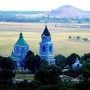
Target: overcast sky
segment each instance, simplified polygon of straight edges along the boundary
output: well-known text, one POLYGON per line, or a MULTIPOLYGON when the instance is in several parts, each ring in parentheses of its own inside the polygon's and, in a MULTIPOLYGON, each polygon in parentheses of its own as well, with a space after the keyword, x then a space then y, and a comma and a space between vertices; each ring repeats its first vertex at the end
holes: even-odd
POLYGON ((44 10, 45 11, 57 8, 63 5, 72 5, 84 10, 89 11, 90 11, 90 0, 0 0, 0 10, 31 10, 38 11, 36 10, 43 11, 44 10))

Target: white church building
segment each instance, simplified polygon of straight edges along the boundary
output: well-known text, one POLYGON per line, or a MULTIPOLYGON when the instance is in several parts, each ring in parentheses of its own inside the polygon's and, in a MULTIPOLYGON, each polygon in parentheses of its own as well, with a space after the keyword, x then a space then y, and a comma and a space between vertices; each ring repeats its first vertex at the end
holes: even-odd
POLYGON ((53 54, 53 44, 51 40, 51 36, 49 31, 47 27, 46 25, 45 28, 41 36, 41 42, 39 43, 40 45, 39 49, 40 47, 39 54, 42 60, 46 60, 49 64, 55 64, 55 60, 53 54))
MULTIPOLYGON (((53 44, 51 40, 51 36, 49 31, 47 27, 46 25, 42 35, 41 36, 41 42, 39 43, 40 45, 39 54, 42 60, 45 60, 49 63, 47 64, 55 64, 55 60, 53 54, 53 44)), ((17 69, 23 69, 24 63, 25 62, 23 62, 25 57, 27 53, 30 49, 28 44, 27 43, 24 39, 22 32, 21 32, 19 36, 19 38, 15 44, 13 50, 11 54, 11 58, 16 62, 17 69)))
MULTIPOLYGON (((41 42, 39 44, 39 55, 41 58, 41 60, 46 60, 47 61, 49 65, 54 65, 55 63, 55 61, 53 53, 53 43, 51 39, 51 35, 46 25, 45 28, 41 36, 41 42)), ((24 39, 22 32, 21 31, 19 38, 15 44, 12 52, 11 57, 16 63, 17 69, 23 69, 24 63, 25 62, 23 62, 25 57, 27 53, 30 49, 28 44, 27 43, 24 39)), ((76 60, 72 67, 75 69, 76 68, 82 67, 81 66, 81 65, 78 59, 76 59, 76 60)))

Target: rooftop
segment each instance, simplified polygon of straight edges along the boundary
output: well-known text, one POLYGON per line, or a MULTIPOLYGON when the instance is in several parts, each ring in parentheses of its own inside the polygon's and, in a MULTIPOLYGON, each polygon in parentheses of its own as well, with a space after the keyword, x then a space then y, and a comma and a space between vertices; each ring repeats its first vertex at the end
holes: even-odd
POLYGON ((27 46, 28 45, 24 39, 23 36, 22 32, 21 31, 18 41, 17 40, 16 45, 23 46, 27 46))
POLYGON ((50 36, 50 33, 46 25, 42 35, 41 36, 45 35, 46 36, 50 36))

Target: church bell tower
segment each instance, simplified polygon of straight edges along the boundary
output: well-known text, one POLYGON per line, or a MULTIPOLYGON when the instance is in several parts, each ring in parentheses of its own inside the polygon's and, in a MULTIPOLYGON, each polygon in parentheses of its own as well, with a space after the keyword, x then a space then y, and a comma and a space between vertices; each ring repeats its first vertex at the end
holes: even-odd
POLYGON ((45 28, 41 36, 40 48, 39 53, 40 56, 42 60, 46 60, 47 61, 49 65, 54 64, 55 64, 55 60, 53 56, 53 44, 51 40, 51 36, 49 31, 46 25, 45 28))

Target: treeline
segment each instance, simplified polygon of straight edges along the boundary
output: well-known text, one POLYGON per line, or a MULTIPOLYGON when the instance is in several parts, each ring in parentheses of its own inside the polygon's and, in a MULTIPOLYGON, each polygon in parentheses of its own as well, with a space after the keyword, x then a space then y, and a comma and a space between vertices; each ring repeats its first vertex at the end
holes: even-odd
POLYGON ((90 88, 90 79, 89 81, 90 75, 90 53, 86 54, 85 54, 82 56, 81 57, 77 54, 73 53, 67 57, 64 57, 66 56, 60 54, 60 55, 55 56, 55 65, 48 65, 47 61, 43 60, 41 60, 39 56, 35 55, 34 54, 33 52, 29 51, 29 52, 26 56, 26 58, 25 56, 27 64, 26 68, 27 68, 31 71, 35 70, 34 71, 35 74, 34 79, 32 82, 28 82, 28 80, 25 80, 23 81, 18 84, 17 85, 17 90, 23 89, 24 90, 86 90, 84 89, 89 90, 90 88), (76 59, 77 57, 78 59, 82 65, 82 67, 81 68, 75 67, 77 68, 72 68, 72 65, 75 63, 76 59), (37 65, 38 63, 38 67, 36 67, 37 65), (40 61, 39 62, 39 63, 36 62, 40 61), (36 58, 38 59, 33 59, 36 58), (66 66, 68 65, 69 67, 66 66), (34 58, 31 58, 32 57, 34 58))
POLYGON ((47 21, 48 22, 52 22, 67 23, 74 23, 72 22, 79 23, 87 23, 85 22, 89 23, 90 22, 90 18, 80 18, 76 17, 72 18, 66 18, 65 16, 65 18, 53 16, 48 15, 48 16, 43 14, 46 12, 42 11, 0 11, 0 22, 37 22, 41 23, 47 21), (42 16, 40 15, 38 14, 42 14, 42 16))
POLYGON ((69 36, 69 38, 68 36, 69 40, 79 40, 80 41, 81 40, 86 41, 90 41, 87 37, 75 36, 69 36))
POLYGON ((25 64, 24 65, 24 69, 30 71, 30 74, 33 73, 35 74, 34 79, 32 82, 30 82, 27 80, 25 80, 15 84, 13 83, 13 79, 15 76, 15 62, 9 57, 4 57, 0 56, 0 88, 1 88, 0 90, 2 90, 2 88, 9 87, 15 88, 17 90, 86 90, 90 90, 90 80, 89 82, 90 76, 90 53, 82 55, 81 57, 77 54, 73 53, 67 57, 64 57, 66 56, 60 54, 60 55, 55 56, 55 65, 49 65, 47 61, 45 60, 41 60, 40 56, 39 55, 35 55, 32 51, 29 51, 26 56, 24 60, 25 64), (77 57, 78 59, 82 65, 80 68, 77 66, 74 68, 72 67, 76 60, 77 57))

